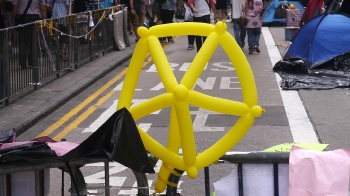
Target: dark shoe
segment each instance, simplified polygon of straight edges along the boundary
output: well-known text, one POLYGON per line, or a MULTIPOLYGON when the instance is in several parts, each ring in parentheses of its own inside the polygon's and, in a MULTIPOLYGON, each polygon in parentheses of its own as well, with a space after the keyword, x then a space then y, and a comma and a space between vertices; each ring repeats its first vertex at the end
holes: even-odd
POLYGON ((253 55, 253 51, 249 51, 250 56, 252 53, 253 55))
POLYGON ((163 45, 165 45, 169 43, 165 40, 162 40, 161 43, 163 45))
POLYGON ((256 46, 255 45, 254 50, 258 53, 260 53, 260 49, 256 46))

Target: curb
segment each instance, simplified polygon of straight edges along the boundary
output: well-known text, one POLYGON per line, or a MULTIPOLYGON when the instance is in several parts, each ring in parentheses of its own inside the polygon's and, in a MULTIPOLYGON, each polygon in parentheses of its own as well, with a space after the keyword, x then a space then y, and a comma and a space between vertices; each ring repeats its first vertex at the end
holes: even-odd
POLYGON ((83 78, 83 79, 77 82, 68 88, 49 99, 43 104, 33 109, 29 112, 22 116, 15 119, 4 127, 4 130, 14 128, 18 137, 20 135, 29 129, 41 120, 59 108, 64 104, 69 101, 83 91, 89 87, 97 81, 103 77, 112 70, 118 67, 124 63, 132 57, 133 50, 129 50, 131 51, 126 51, 116 58, 117 59, 107 63, 83 78))

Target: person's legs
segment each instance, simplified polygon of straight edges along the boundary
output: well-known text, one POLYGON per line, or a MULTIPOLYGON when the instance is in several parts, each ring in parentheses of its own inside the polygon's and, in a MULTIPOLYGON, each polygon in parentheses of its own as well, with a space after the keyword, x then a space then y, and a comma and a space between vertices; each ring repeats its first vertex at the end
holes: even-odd
POLYGON ((259 44, 260 38, 261 28, 254 28, 253 30, 254 38, 254 42, 253 40, 254 46, 254 50, 255 48, 256 52, 260 53, 259 44))
POLYGON ((241 28, 239 24, 237 23, 237 19, 233 19, 233 26, 235 39, 238 45, 242 48, 243 48, 243 46, 240 36, 241 28))
MULTIPOLYGON (((198 17, 193 17, 193 22, 198 22, 209 23, 210 25, 210 15, 204 15, 206 16, 198 17)), ((207 37, 199 36, 195 36, 196 44, 197 48, 197 52, 199 51, 206 38, 207 37)))
MULTIPOLYGON (((174 10, 167 10, 163 9, 161 10, 162 16, 161 15, 162 21, 162 23, 165 24, 173 23, 173 19, 175 12, 174 10)), ((168 37, 167 38, 169 43, 173 43, 174 42, 172 37, 170 36, 168 37)))
POLYGON ((140 39, 139 38, 138 34, 137 33, 138 23, 137 16, 130 11, 128 11, 127 14, 127 18, 128 22, 131 26, 132 29, 136 36, 136 40, 140 39))
POLYGON ((245 44, 245 40, 247 32, 247 29, 245 27, 241 27, 240 30, 240 37, 242 45, 242 48, 244 48, 245 44))
POLYGON ((254 37, 254 31, 253 33, 254 29, 252 28, 247 28, 248 39, 249 53, 250 54, 254 53, 253 52, 254 46, 253 47, 254 37))
MULTIPOLYGON (((196 45, 197 49, 197 53, 202 45, 202 40, 201 36, 195 36, 196 45)), ((202 22, 202 17, 193 17, 193 22, 202 22)))

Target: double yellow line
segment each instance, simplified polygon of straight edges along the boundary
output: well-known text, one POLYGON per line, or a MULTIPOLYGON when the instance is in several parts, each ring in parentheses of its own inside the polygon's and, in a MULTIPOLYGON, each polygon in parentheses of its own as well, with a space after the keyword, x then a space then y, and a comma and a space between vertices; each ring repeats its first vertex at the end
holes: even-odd
MULTIPOLYGON (((78 105, 71 110, 57 121, 46 129, 36 137, 48 136, 51 134, 65 123, 74 116, 78 114, 82 110, 90 103, 94 100, 114 84, 127 73, 128 68, 125 68, 123 71, 113 78, 91 95, 78 105)), ((97 103, 90 107, 84 112, 80 115, 72 122, 68 125, 60 132, 51 139, 59 141, 74 129, 90 115, 100 106, 112 96, 116 91, 112 90, 97 101, 97 103)), ((149 54, 148 57, 142 67, 146 66, 146 65, 153 60, 149 54)), ((164 48, 165 49, 170 45, 165 45, 164 48)), ((176 36, 175 40, 178 38, 176 36)))

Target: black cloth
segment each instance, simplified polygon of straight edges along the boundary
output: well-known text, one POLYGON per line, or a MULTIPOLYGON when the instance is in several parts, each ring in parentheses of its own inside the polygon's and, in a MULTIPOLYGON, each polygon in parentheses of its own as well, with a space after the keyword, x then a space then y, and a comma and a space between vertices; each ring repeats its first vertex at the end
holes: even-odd
POLYGON ((127 167, 140 173, 154 173, 154 170, 151 161, 150 161, 132 116, 126 108, 122 108, 114 113, 109 119, 84 141, 75 148, 62 156, 57 156, 54 150, 49 147, 48 142, 56 142, 51 139, 46 137, 36 138, 34 142, 3 149, 0 150, 0 166, 3 164, 11 164, 11 161, 24 162, 22 161, 39 162, 43 162, 47 163, 61 161, 65 162, 74 161, 78 161, 87 158, 105 158, 110 161, 115 161, 127 167))

